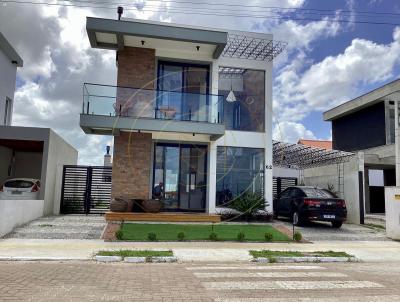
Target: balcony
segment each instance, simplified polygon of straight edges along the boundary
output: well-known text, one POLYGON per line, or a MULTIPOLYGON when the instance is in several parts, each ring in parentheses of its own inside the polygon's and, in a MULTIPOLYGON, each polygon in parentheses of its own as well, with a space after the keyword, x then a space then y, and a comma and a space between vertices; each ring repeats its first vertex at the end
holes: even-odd
POLYGON ((143 89, 84 83, 83 88, 83 99, 82 112, 80 118, 80 125, 84 132, 90 134, 103 134, 114 135, 121 131, 169 132, 211 135, 209 139, 213 140, 223 135, 226 130, 222 120, 223 114, 223 96, 217 95, 170 91, 165 91, 153 89, 143 89))

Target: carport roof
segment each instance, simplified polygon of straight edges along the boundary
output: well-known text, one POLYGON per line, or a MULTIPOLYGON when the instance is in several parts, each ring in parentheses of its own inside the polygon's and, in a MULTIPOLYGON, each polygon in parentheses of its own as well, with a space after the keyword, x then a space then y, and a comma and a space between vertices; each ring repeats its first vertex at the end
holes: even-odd
POLYGON ((283 142, 273 141, 273 162, 274 166, 287 167, 287 168, 302 169, 346 162, 354 155, 354 153, 336 150, 327 150, 322 148, 312 147, 300 144, 287 143, 283 142))

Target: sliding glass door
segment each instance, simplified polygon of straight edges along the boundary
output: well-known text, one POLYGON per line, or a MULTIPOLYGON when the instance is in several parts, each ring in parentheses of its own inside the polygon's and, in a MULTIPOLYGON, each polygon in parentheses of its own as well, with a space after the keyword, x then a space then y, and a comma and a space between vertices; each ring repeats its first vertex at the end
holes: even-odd
POLYGON ((156 114, 156 118, 193 121, 202 121, 204 122, 208 120, 208 111, 209 70, 209 66, 185 63, 162 61, 158 61, 158 92, 156 114))
POLYGON ((199 145, 155 144, 153 189, 162 184, 163 188, 162 196, 164 201, 164 210, 169 211, 205 211, 206 195, 207 171, 207 147, 199 145))

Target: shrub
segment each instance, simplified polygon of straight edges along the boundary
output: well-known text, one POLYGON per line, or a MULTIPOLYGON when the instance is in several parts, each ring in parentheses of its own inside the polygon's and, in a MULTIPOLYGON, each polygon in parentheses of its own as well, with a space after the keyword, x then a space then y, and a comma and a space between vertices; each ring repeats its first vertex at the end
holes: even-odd
POLYGON ((241 231, 241 233, 240 231, 237 235, 237 240, 242 242, 243 241, 245 240, 245 233, 241 231))
POLYGON ((152 241, 156 241, 157 239, 157 235, 155 233, 151 232, 149 232, 147 238, 148 236, 148 240, 152 241))
POLYGON ((123 235, 123 231, 120 229, 116 231, 115 235, 117 240, 122 240, 123 235))
POLYGON ((211 234, 210 232, 209 239, 213 241, 217 241, 218 239, 217 234, 214 232, 212 232, 211 234))
POLYGON ((295 242, 300 242, 302 239, 302 234, 300 232, 296 231, 293 235, 293 240, 297 241, 295 242))
POLYGON ((266 232, 264 235, 265 241, 269 242, 273 240, 273 234, 269 232, 266 232))
POLYGON ((260 210, 264 210, 267 205, 267 203, 264 198, 263 195, 257 192, 255 193, 249 192, 245 192, 233 200, 231 204, 230 203, 230 208, 231 208, 240 212, 244 214, 242 215, 248 220, 253 216, 260 210))
POLYGON ((185 233, 183 232, 179 232, 177 235, 177 237, 179 241, 183 241, 185 238, 185 233))

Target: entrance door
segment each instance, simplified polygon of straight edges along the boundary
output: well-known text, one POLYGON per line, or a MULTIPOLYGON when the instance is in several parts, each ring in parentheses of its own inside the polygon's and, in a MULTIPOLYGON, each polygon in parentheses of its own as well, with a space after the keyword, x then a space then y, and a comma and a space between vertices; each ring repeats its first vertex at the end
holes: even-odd
POLYGON ((155 148, 154 167, 154 172, 153 189, 162 183, 164 188, 163 192, 164 204, 164 210, 169 211, 205 211, 207 175, 207 147, 198 145, 156 144, 155 148))

